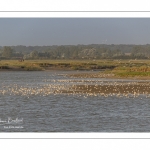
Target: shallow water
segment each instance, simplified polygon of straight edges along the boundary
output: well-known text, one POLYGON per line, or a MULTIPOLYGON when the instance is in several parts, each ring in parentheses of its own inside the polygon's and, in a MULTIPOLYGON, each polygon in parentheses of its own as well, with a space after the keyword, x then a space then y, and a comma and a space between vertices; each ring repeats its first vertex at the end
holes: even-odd
MULTIPOLYGON (((71 132, 150 132, 150 100, 143 95, 135 98, 131 96, 130 98, 122 97, 105 97, 97 95, 98 96, 87 96, 80 94, 69 94, 53 93, 53 89, 60 88, 66 89, 68 85, 84 83, 92 84, 93 80, 98 83, 102 83, 109 80, 107 79, 87 79, 71 78, 65 75, 74 72, 70 71, 59 71, 39 72, 41 71, 33 72, 20 72, 0 72, 0 90, 5 92, 0 94, 0 131, 3 132, 71 132), (48 94, 43 93, 49 88, 51 88, 48 94), (32 94, 32 90, 36 91, 39 90, 36 94, 32 94), (23 90, 18 93, 14 93, 19 89, 23 90), (29 90, 25 94, 25 88, 29 90), (12 93, 12 89, 14 90, 12 93), (40 90, 44 90, 41 92, 40 90)), ((117 81, 113 79, 108 81, 116 82, 117 81)), ((125 80, 118 80, 118 82, 123 81, 125 80)))

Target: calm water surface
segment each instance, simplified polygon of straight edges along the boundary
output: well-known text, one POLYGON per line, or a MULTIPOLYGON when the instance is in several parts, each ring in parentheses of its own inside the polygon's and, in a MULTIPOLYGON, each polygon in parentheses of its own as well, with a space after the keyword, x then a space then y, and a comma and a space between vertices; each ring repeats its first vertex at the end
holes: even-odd
MULTIPOLYGON (((43 72, 25 72, 0 72, 0 90, 4 92, 5 88, 7 92, 3 94, 0 94, 0 131, 3 132, 69 132, 150 132, 150 99, 143 96, 137 98, 113 97, 92 96, 86 97, 84 95, 54 94, 53 93, 46 95, 40 94, 34 95, 30 94, 26 95, 9 93, 9 88, 15 87, 17 85, 18 87, 35 88, 42 87, 46 85, 58 86, 62 86, 64 87, 69 84, 81 84, 81 79, 76 79, 67 77, 64 75, 72 72, 55 71, 43 72)), ((88 79, 89 80, 98 80, 98 82, 102 82, 107 79, 88 79)), ((87 79, 82 79, 83 83, 87 79)))

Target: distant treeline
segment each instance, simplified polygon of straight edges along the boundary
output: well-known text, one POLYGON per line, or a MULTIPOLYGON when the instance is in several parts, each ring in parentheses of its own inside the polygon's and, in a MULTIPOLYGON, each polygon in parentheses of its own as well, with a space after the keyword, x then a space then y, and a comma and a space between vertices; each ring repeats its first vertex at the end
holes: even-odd
POLYGON ((50 46, 4 46, 0 46, 0 59, 49 59, 149 59, 150 57, 150 44, 144 45, 122 45, 124 44, 117 45, 111 44, 113 45, 99 44, 92 44, 90 45, 68 45, 56 46, 58 45, 50 46))

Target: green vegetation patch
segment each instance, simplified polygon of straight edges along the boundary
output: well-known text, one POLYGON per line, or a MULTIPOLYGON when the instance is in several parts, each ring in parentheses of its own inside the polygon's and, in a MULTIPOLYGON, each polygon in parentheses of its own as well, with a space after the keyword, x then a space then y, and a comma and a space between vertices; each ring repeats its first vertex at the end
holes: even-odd
POLYGON ((137 77, 146 76, 150 76, 150 72, 116 72, 115 75, 121 77, 132 77, 139 76, 137 77))
POLYGON ((150 76, 150 67, 148 67, 144 65, 145 66, 136 67, 138 66, 134 67, 118 67, 112 70, 111 72, 115 74, 115 76, 122 77, 132 77, 136 76, 140 77, 145 76, 150 76))

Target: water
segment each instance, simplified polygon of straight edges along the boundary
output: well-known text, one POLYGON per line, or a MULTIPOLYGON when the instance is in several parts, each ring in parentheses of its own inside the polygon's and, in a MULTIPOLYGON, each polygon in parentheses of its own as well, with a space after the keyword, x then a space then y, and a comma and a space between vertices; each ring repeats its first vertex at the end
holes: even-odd
POLYGON ((0 91, 7 91, 4 94, 0 93, 0 131, 3 132, 150 132, 150 100, 144 96, 136 97, 138 98, 115 97, 91 96, 85 97, 85 95, 79 94, 69 94, 53 93, 53 88, 67 88, 71 84, 78 84, 86 82, 96 80, 99 84, 99 82, 108 81, 105 79, 85 79, 71 78, 65 75, 73 72, 54 71, 44 72, 0 72, 0 91), (33 94, 29 92, 29 89, 33 89, 37 90, 44 89, 42 93, 33 94), (51 90, 49 94, 45 95, 44 90, 47 90, 48 86, 51 86, 51 90), (16 90, 23 88, 19 93, 11 92, 16 86, 16 90), (28 93, 24 94, 25 92, 25 88, 28 89, 28 93))

